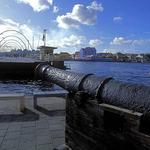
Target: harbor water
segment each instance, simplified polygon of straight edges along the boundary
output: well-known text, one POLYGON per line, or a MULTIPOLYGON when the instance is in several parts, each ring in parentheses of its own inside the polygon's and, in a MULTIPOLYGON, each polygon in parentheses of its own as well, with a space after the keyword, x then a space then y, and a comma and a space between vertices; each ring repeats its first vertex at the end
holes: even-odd
MULTIPOLYGON (((95 74, 99 76, 103 76, 112 77, 116 79, 121 81, 145 85, 150 86, 150 64, 142 63, 133 63, 113 62, 104 62, 78 61, 67 61, 66 64, 70 64, 68 65, 72 68, 68 71, 71 71, 83 73, 91 73, 95 74)), ((0 92, 3 93, 23 93, 21 92, 28 94, 26 95, 31 95, 34 93, 32 92, 46 91, 61 90, 61 88, 55 85, 53 85, 50 83, 38 81, 39 82, 27 81, 0 81, 0 92)))

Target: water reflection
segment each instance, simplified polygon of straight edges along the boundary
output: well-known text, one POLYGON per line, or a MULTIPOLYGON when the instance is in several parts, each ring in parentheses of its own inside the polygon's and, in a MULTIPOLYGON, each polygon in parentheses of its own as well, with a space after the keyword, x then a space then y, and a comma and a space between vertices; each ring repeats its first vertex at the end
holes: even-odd
POLYGON ((49 82, 43 81, 28 81, 22 80, 24 81, 19 81, 17 80, 13 81, 9 80, 11 81, 0 81, 0 89, 1 93, 25 93, 27 95, 31 95, 35 92, 48 91, 56 90, 60 90, 60 87, 57 86, 49 82))

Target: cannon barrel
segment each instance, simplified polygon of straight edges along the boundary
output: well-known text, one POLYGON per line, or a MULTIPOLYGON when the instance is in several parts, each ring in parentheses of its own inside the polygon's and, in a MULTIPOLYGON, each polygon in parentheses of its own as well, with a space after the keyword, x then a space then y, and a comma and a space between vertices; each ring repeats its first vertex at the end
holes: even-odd
POLYGON ((55 68, 48 65, 43 65, 41 64, 37 66, 35 70, 35 74, 38 78, 50 81, 51 82, 58 85, 63 88, 71 92, 83 91, 93 97, 97 99, 99 103, 105 103, 113 105, 120 107, 125 108, 143 113, 149 113, 150 111, 150 87, 142 85, 133 84, 121 82, 114 79, 110 77, 100 77, 96 76, 93 74, 86 74, 67 71, 55 68))

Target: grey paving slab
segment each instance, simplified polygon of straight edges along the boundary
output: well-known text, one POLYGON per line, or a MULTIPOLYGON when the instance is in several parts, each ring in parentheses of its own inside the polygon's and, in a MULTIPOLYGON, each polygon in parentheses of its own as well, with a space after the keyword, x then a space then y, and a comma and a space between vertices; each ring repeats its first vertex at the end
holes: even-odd
POLYGON ((36 128, 34 127, 26 127, 21 129, 21 134, 35 134, 36 132, 36 128))
POLYGON ((63 130, 55 130, 53 131, 54 130, 50 131, 50 136, 51 134, 52 138, 65 138, 65 131, 63 130))
POLYGON ((30 121, 28 122, 24 122, 20 125, 23 127, 35 127, 36 125, 35 121, 30 121))
POLYGON ((49 127, 48 122, 44 122, 42 123, 38 123, 36 124, 36 128, 40 129, 44 129, 42 128, 46 129, 47 128, 48 130, 49 127))
POLYGON ((0 123, 0 130, 2 130, 6 129, 7 131, 9 124, 7 123, 0 123))
POLYGON ((6 133, 7 130, 5 129, 1 130, 0 131, 0 137, 4 137, 6 133))
POLYGON ((60 145, 65 144, 65 139, 63 138, 53 138, 52 140, 52 144, 54 148, 60 145))
POLYGON ((18 139, 20 136, 20 132, 19 131, 13 132, 9 132, 11 131, 7 132, 4 138, 4 139, 8 140, 13 139, 18 139))
POLYGON ((13 125, 10 124, 8 128, 8 131, 20 131, 21 129, 21 125, 19 124, 13 124, 15 125, 11 124, 13 125))
POLYGON ((26 145, 20 145, 17 150, 36 150, 36 145, 30 145, 24 144, 26 145))
POLYGON ((3 150, 4 149, 8 150, 6 149, 18 148, 19 140, 20 139, 14 139, 10 140, 3 140, 0 148, 1 149, 3 150))
POLYGON ((36 141, 38 145, 43 144, 48 144, 52 143, 51 137, 48 135, 40 135, 42 136, 37 136, 36 140, 37 138, 37 141, 36 141))
POLYGON ((58 124, 54 125, 49 126, 49 130, 63 130, 65 128, 64 125, 58 124))
POLYGON ((0 137, 0 144, 1 144, 4 138, 5 137, 0 137))
POLYGON ((27 147, 25 148, 30 147, 35 147, 36 149, 36 141, 34 140, 20 140, 19 143, 19 147, 18 145, 19 149, 22 148, 27 147))
POLYGON ((45 129, 37 129, 36 132, 37 137, 38 136, 45 135, 49 135, 50 134, 48 129, 47 128, 45 129))
POLYGON ((22 142, 35 141, 36 139, 36 135, 34 134, 24 134, 20 135, 20 142, 22 142))
POLYGON ((41 145, 37 145, 37 150, 53 150, 53 146, 50 144, 45 144, 41 145))

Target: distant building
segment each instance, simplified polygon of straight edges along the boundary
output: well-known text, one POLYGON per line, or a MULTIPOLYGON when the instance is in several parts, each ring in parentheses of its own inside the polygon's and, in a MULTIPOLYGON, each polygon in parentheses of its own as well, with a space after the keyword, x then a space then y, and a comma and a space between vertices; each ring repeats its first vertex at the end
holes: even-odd
POLYGON ((59 54, 54 54, 54 59, 55 61, 59 61, 72 60, 72 55, 67 52, 62 52, 59 54))
POLYGON ((79 60, 80 58, 80 52, 78 50, 76 53, 75 51, 74 58, 75 60, 79 60))
POLYGON ((93 47, 87 47, 85 48, 81 48, 80 53, 80 59, 85 59, 88 58, 86 59, 92 58, 96 56, 96 49, 93 47))
POLYGON ((97 57, 100 58, 113 58, 115 56, 111 53, 97 53, 97 57))
POLYGON ((124 61, 128 60, 128 59, 127 55, 119 52, 117 53, 116 54, 116 60, 119 61, 124 61))

